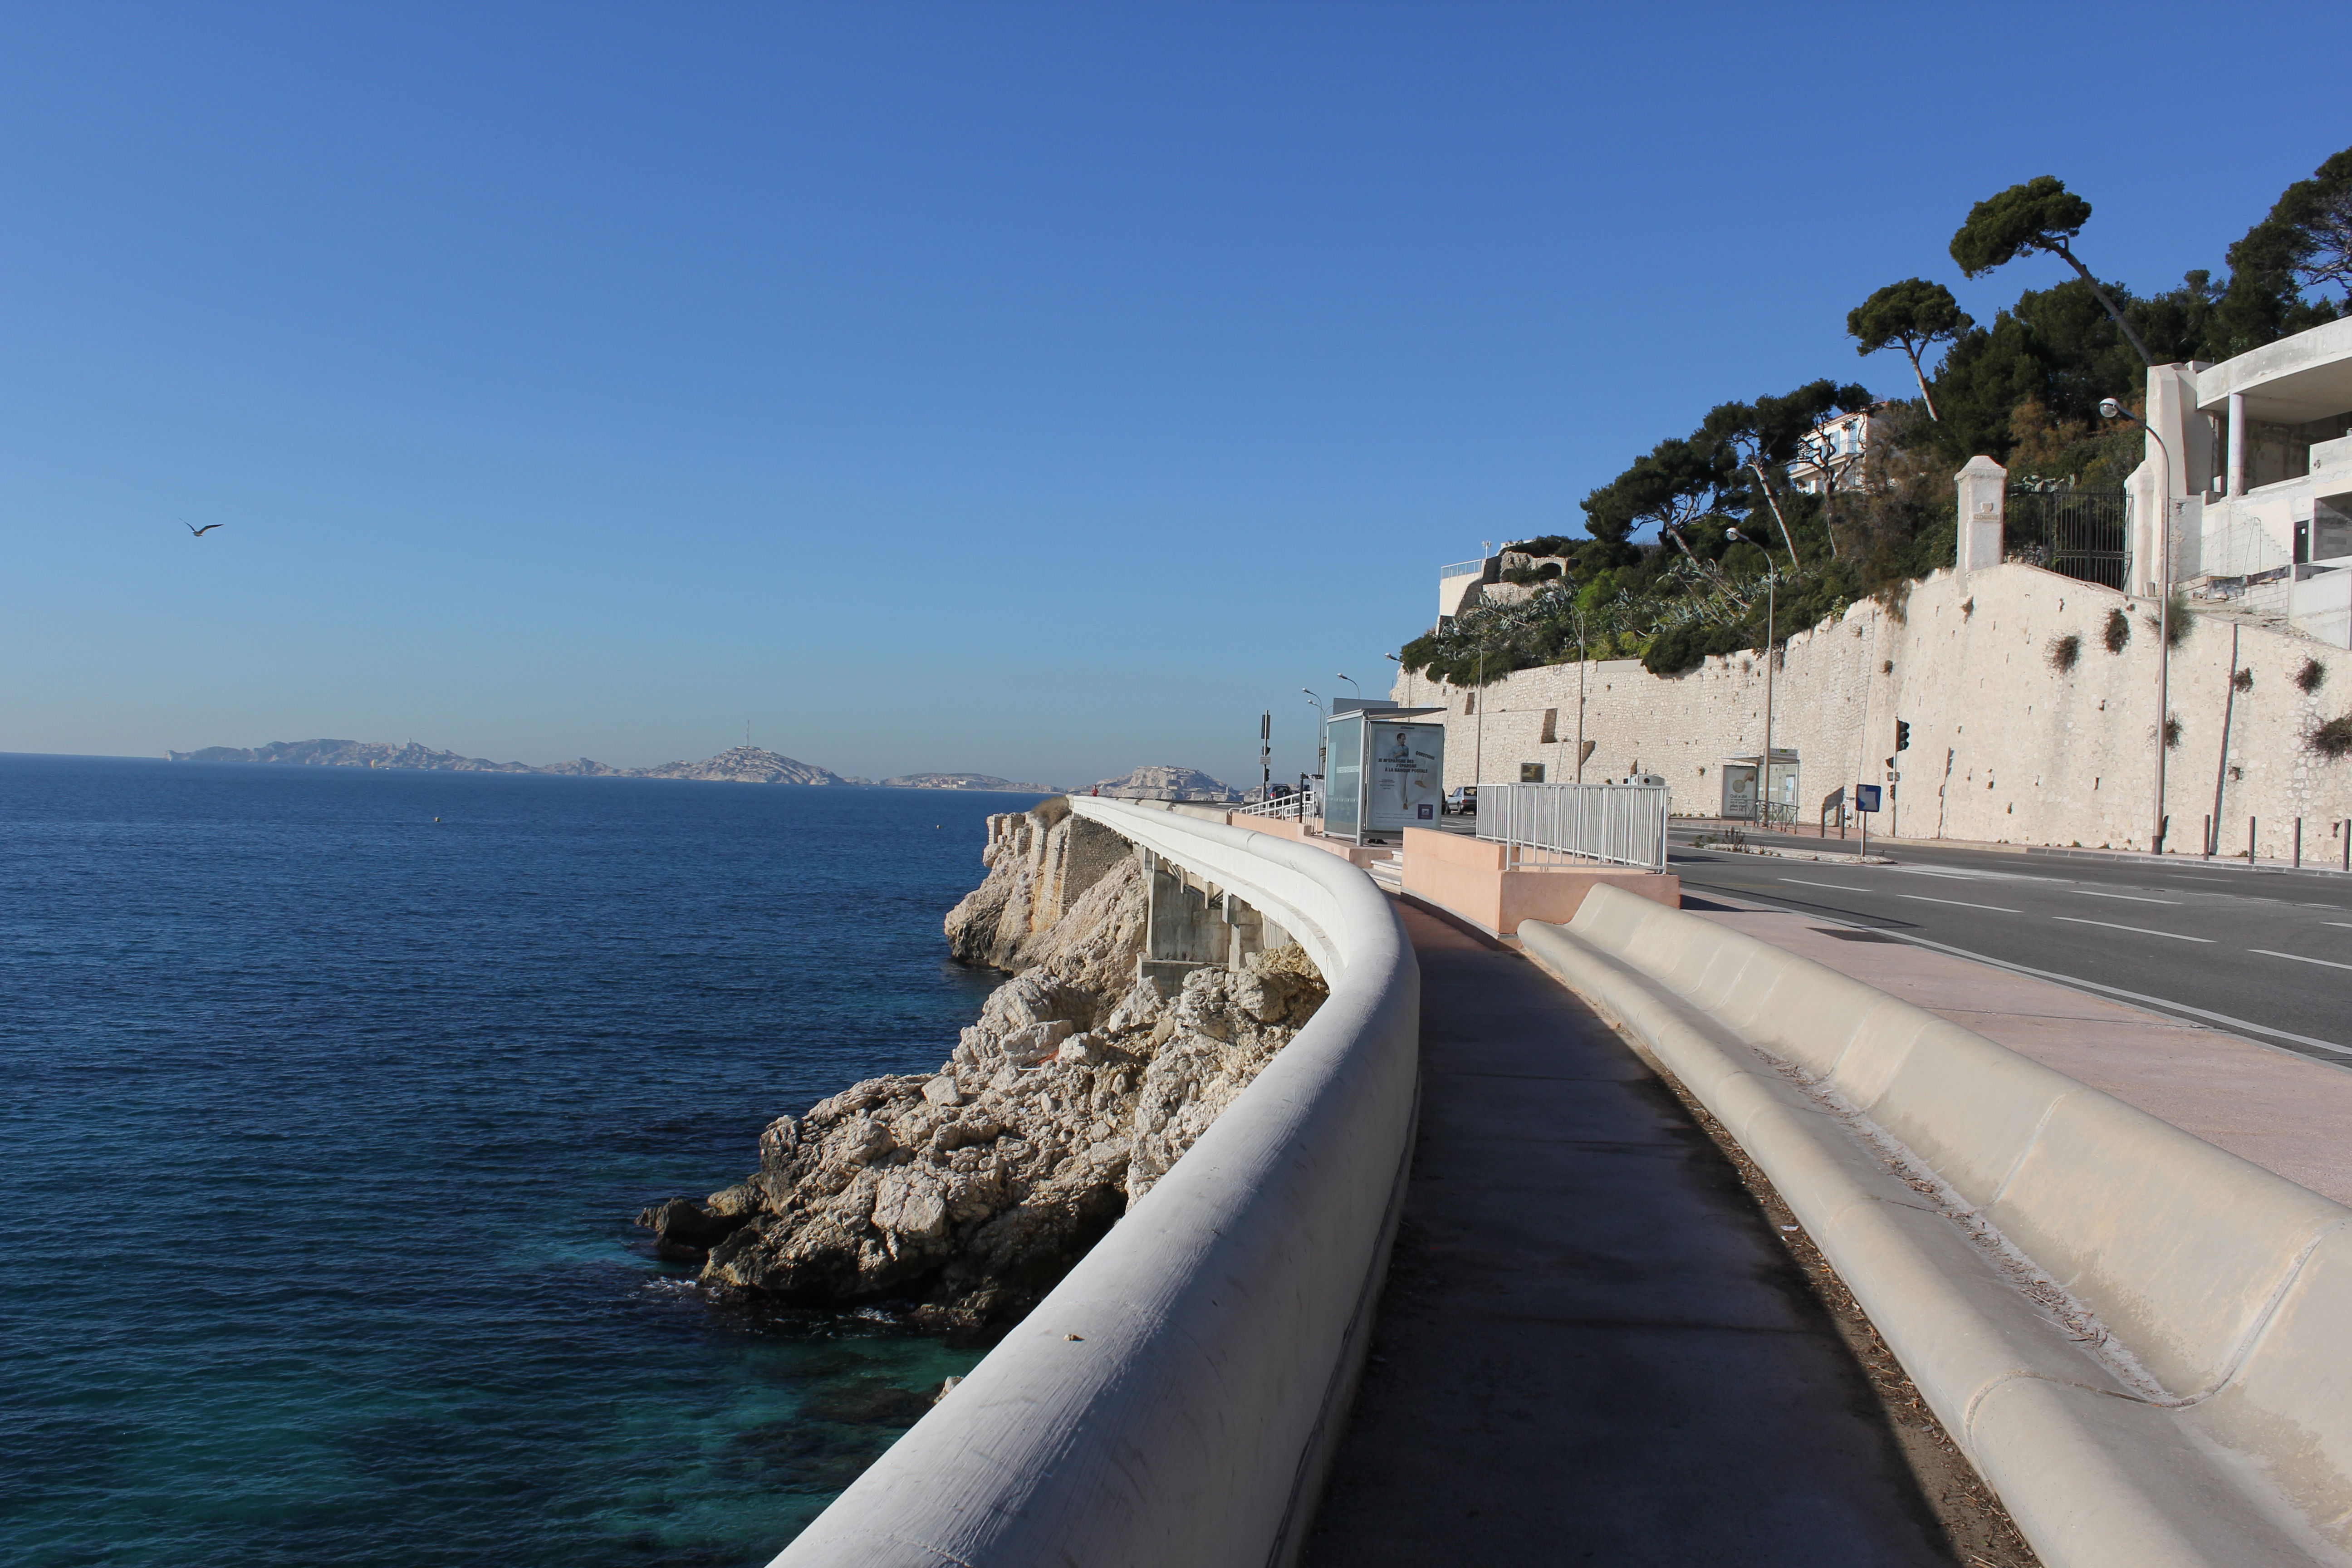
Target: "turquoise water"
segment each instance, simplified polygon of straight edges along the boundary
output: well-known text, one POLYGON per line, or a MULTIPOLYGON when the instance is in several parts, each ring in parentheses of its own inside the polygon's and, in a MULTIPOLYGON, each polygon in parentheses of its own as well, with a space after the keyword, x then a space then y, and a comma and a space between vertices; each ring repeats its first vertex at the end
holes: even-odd
POLYGON ((14 1223, 0 1268, 0 1560, 21 1564, 751 1564, 764 1562, 926 1407, 929 1392, 979 1353, 898 1331, 877 1315, 795 1315, 709 1301, 626 1222, 648 1200, 709 1191, 751 1169, 759 1128, 865 1075, 935 1067, 995 980, 946 961, 940 917, 977 879, 984 816, 1032 797, 499 775, 407 773, 0 756, 0 1188, 14 1223))

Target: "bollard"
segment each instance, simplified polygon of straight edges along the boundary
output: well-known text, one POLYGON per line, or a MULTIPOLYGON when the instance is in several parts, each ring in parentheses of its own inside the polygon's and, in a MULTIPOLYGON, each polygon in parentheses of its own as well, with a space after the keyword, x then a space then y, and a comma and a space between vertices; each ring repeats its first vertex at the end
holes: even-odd
POLYGON ((2204 825, 2202 832, 2203 856, 2208 860, 2212 858, 2216 850, 2216 842, 2213 818, 2210 814, 2203 818, 2204 825))
POLYGON ((2250 815, 2247 858, 2250 868, 2255 864, 2255 857, 2257 818, 2250 815))
POLYGON ((2301 821, 2299 816, 2294 820, 2292 866, 2296 869, 2300 868, 2302 835, 2301 821))

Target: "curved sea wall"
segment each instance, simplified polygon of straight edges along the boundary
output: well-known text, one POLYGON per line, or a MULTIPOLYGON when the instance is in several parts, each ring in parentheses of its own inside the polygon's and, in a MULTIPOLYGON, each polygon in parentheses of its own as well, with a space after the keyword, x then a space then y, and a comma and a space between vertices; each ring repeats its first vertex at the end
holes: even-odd
MULTIPOLYGON (((1181 877, 1186 889, 1278 926, 1328 986, 1328 997, 1247 1083, 1002 1342, 777 1559, 777 1566, 1118 1563, 1138 1568, 1282 1563, 1295 1560, 1359 1369, 1403 1186, 1417 1101, 1419 973, 1398 917, 1365 874, 1335 857, 1274 837, 1107 800, 1079 797, 1058 856, 1102 830, 1181 877)), ((1031 953, 1085 901, 1100 879, 1071 901, 1068 876, 967 910, 970 939, 1031 953)), ((1042 823, 993 836, 992 856, 1046 857, 1042 823)), ((1177 1004, 1202 985, 1250 994, 1251 965, 1187 974, 1177 1004)))

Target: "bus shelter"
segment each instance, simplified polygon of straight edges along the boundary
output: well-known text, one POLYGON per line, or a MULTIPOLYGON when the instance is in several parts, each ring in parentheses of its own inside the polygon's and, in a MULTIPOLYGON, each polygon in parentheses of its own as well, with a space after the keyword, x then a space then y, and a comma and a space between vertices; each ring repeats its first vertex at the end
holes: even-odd
POLYGON ((1772 750, 1769 781, 1763 778, 1764 759, 1761 753, 1728 758, 1721 767, 1723 819, 1786 826, 1795 823, 1799 799, 1800 763, 1798 752, 1776 747, 1772 750))
POLYGON ((1406 826, 1438 827, 1444 793, 1444 724, 1423 717, 1444 712, 1443 709, 1386 707, 1377 710, 1359 709, 1333 714, 1326 723, 1327 771, 1323 818, 1324 837, 1359 844, 1399 842, 1406 826))

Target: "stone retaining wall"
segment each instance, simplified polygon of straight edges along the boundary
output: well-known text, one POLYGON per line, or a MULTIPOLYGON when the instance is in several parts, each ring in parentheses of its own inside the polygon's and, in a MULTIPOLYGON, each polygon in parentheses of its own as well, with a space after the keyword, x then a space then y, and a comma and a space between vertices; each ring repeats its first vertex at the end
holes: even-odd
MULTIPOLYGON (((1887 782, 1885 759, 1895 756, 1901 773, 1894 810, 1874 819, 1874 832, 2019 843, 2146 848, 2152 824, 2157 722, 2155 602, 2013 563, 1958 574, 1946 569, 1913 588, 1899 618, 1870 600, 1790 640, 1774 679, 1773 746, 1800 753, 1800 819, 1813 822, 1822 798, 1841 785, 1887 782), (2111 654, 2103 637, 2112 610, 2128 618, 2129 641, 2111 654), (2071 670, 2053 663, 2054 645, 2068 635, 2080 639, 2071 670), (1894 752, 1896 719, 1911 724, 1909 751, 1894 752)), ((2300 816, 2305 860, 2341 864, 2343 820, 2352 816, 2352 758, 2328 762, 2306 740, 2320 722, 2352 711, 2352 653, 2280 631, 2242 630, 2235 668, 2252 670, 2252 686, 2231 700, 2221 839, 2224 852, 2244 852, 2248 816, 2258 817, 2261 856, 2284 858, 2300 816), (2294 682, 2308 661, 2324 673, 2309 695, 2294 682)), ((1712 816, 1719 809, 1724 760, 1759 752, 1764 743, 1765 671, 1760 653, 1716 658, 1683 676, 1654 677, 1633 660, 1596 661, 1584 669, 1583 737, 1596 743, 1585 779, 1651 771, 1667 778, 1677 814, 1712 816)), ((1573 663, 1518 672, 1486 689, 1483 737, 1469 691, 1407 674, 1391 689, 1401 702, 1445 706, 1447 785, 1517 781, 1522 763, 1543 763, 1554 783, 1574 777, 1580 672, 1573 663)), ((2195 853, 2202 819, 2212 811, 2231 659, 2231 625, 2201 616, 2172 655, 2170 707, 2181 731, 2168 761, 2168 848, 2195 853)))

